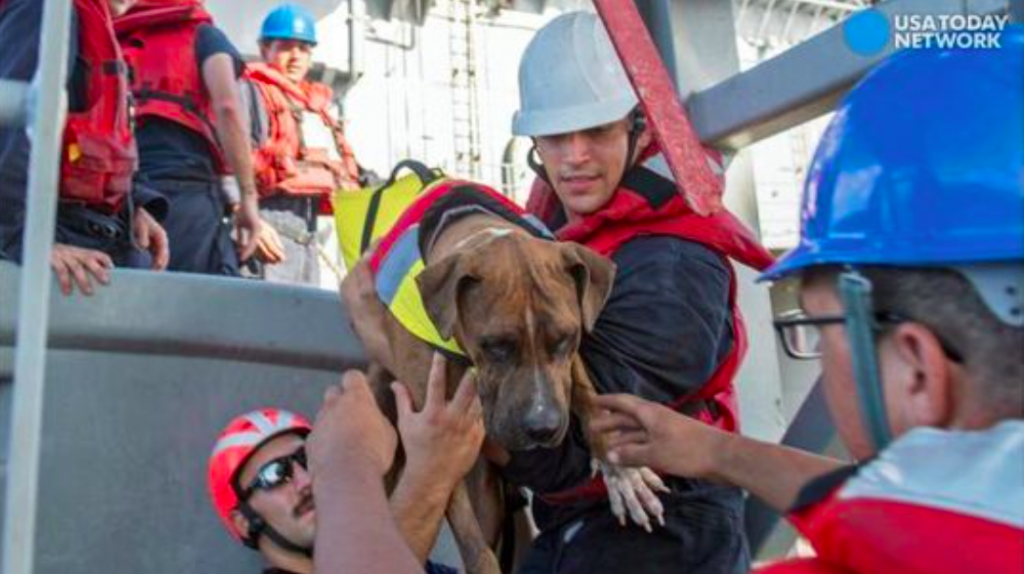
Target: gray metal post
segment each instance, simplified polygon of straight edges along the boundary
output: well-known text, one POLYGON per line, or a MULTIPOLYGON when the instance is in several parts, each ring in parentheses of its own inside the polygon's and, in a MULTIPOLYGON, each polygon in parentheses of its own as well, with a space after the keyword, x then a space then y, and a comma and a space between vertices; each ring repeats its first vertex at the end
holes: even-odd
POLYGON ((11 463, 5 496, 5 522, 1 570, 4 574, 32 574, 34 559, 38 478, 50 287, 49 259, 54 231, 61 140, 67 102, 63 81, 67 76, 71 2, 64 0, 46 0, 44 7, 40 38, 39 64, 29 102, 33 142, 30 158, 23 266, 20 288, 10 440, 11 463))

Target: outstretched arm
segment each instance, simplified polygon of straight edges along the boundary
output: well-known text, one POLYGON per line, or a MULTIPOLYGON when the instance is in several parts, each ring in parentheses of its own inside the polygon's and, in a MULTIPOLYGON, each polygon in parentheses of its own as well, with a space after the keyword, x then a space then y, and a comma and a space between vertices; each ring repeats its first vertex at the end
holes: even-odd
POLYGON ((603 433, 607 438, 610 460, 619 464, 647 466, 674 475, 726 482, 747 490, 779 512, 786 512, 792 505, 803 486, 812 479, 844 466, 844 462, 722 431, 675 412, 665 406, 628 395, 606 395, 595 398, 596 406, 604 411, 593 420, 590 429, 596 433, 603 433))

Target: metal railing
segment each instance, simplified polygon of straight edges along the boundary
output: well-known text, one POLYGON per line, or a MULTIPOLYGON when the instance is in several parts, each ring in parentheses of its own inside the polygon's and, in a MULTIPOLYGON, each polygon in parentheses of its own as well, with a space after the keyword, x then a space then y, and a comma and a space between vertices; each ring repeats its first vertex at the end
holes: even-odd
POLYGON ((38 482, 50 291, 49 258, 53 242, 63 127, 67 108, 67 95, 64 88, 70 32, 71 2, 66 0, 45 0, 41 25, 38 69, 31 87, 16 86, 14 90, 3 90, 5 105, 0 104, 4 122, 30 126, 33 143, 30 157, 23 265, 20 281, 19 308, 10 439, 11 457, 10 471, 6 487, 4 533, 0 570, 6 574, 32 574, 34 559, 38 482))

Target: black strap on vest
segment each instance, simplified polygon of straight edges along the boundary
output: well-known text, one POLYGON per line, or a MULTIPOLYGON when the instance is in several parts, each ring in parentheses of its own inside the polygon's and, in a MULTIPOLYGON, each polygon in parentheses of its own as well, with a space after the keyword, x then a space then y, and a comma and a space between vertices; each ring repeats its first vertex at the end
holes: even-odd
POLYGON ((675 183, 659 174, 639 164, 628 171, 622 179, 622 186, 633 191, 647 200, 651 207, 656 210, 663 206, 678 194, 675 183))
POLYGON ((168 102, 176 104, 194 116, 207 126, 212 136, 216 139, 217 135, 216 127, 207 116, 201 113, 194 99, 187 96, 179 96, 171 93, 152 90, 147 87, 134 91, 132 95, 137 102, 142 102, 146 100, 155 100, 168 102))
POLYGON ((366 215, 360 246, 360 254, 366 253, 372 240, 374 228, 384 193, 394 185, 399 178, 400 172, 404 169, 411 171, 418 177, 423 188, 445 175, 438 169, 432 169, 417 160, 408 159, 400 162, 394 168, 385 182, 373 192, 366 215))

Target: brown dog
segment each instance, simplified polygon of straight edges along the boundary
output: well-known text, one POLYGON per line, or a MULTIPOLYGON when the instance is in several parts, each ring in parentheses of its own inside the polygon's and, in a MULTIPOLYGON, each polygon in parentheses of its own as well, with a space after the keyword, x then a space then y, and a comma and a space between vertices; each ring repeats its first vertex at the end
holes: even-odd
MULTIPOLYGON (((541 240, 500 217, 478 213, 467 215, 441 229, 423 257, 427 264, 417 281, 427 312, 443 338, 454 337, 476 368, 478 390, 481 398, 488 440, 512 451, 560 444, 568 429, 570 409, 585 422, 589 418, 594 391, 577 352, 583 332, 591 330, 610 292, 614 275, 614 264, 580 245, 541 240)), ((343 292, 354 327, 377 366, 370 368, 371 380, 381 407, 394 418, 394 404, 387 384, 395 378, 407 384, 419 408, 422 404, 434 349, 407 331, 378 299, 365 259, 352 271, 343 284, 343 292)), ((482 461, 452 495, 447 514, 468 572, 500 572, 493 552, 503 518, 502 486, 492 467, 482 461)), ((448 362, 448 381, 458 381, 466 367, 448 362)), ((596 457, 603 458, 603 445, 590 442, 596 457)))

